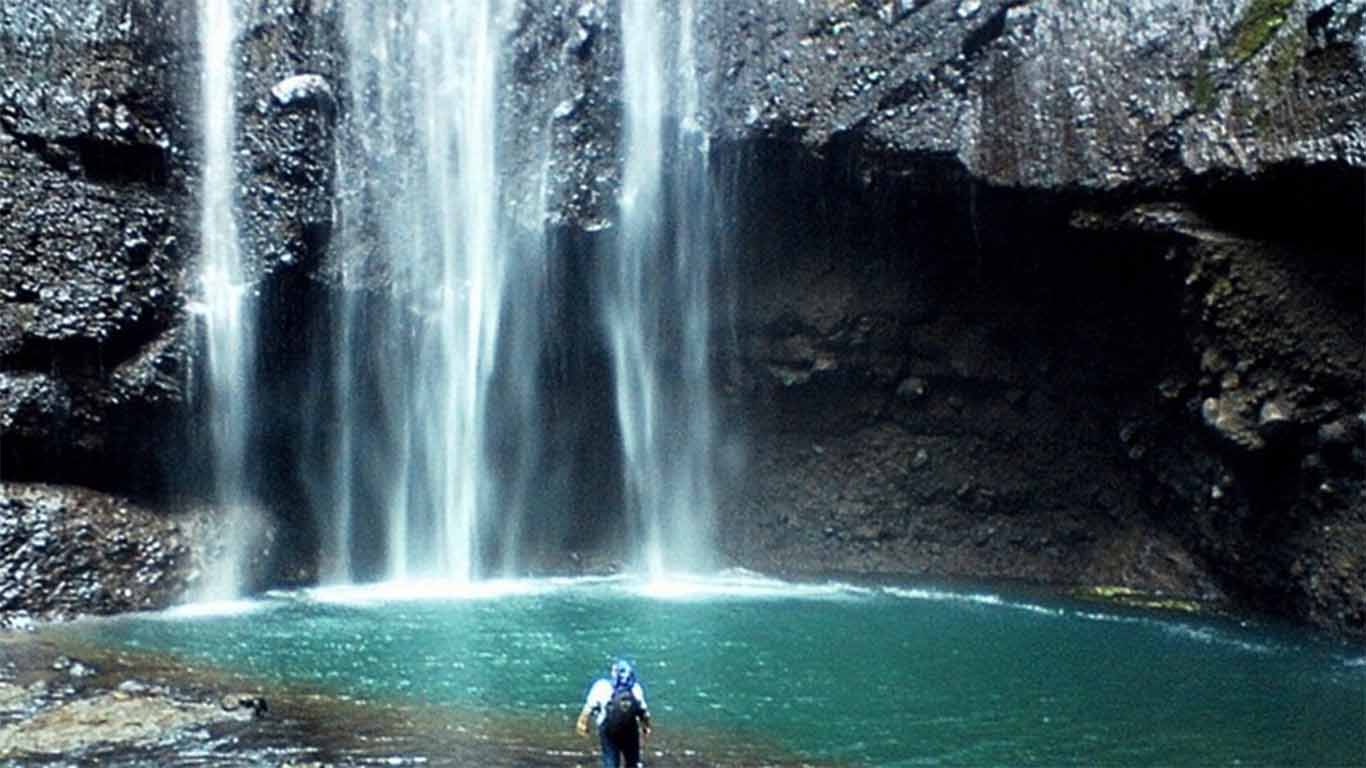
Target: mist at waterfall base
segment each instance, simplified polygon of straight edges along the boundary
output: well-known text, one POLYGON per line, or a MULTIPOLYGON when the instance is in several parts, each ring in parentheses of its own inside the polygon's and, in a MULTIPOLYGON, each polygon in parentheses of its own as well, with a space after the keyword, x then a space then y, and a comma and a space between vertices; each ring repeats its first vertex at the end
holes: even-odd
MULTIPOLYGON (((498 581, 463 587, 433 583, 428 590, 380 585, 275 593, 226 613, 125 616, 75 627, 86 639, 117 648, 170 652, 187 665, 208 663, 278 685, 341 696, 366 705, 435 708, 433 731, 457 729, 495 765, 554 765, 586 760, 592 745, 570 734, 585 689, 619 653, 637 662, 657 726, 646 752, 660 765, 1176 765, 1315 766, 1359 764, 1366 727, 1366 659, 1294 631, 1107 607, 1003 589, 781 583, 743 573, 707 580, 648 583, 621 579, 498 581)), ((379 737, 338 757, 340 764, 444 759, 379 737)))

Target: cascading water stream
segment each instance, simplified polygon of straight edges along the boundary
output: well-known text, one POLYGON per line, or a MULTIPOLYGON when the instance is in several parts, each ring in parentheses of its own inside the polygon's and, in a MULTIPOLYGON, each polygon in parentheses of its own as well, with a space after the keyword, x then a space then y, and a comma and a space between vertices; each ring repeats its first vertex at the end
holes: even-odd
POLYGON ((653 578, 668 572, 707 570, 711 565, 715 416, 710 367, 710 261, 715 252, 707 168, 707 145, 694 119, 699 109, 691 0, 683 0, 668 15, 656 0, 623 0, 622 11, 625 150, 621 199, 621 222, 615 265, 605 280, 605 320, 613 366, 618 422, 622 438, 625 492, 631 543, 643 547, 644 567, 653 578), (667 99, 668 86, 682 82, 675 101, 667 99), (664 33, 677 29, 674 40, 664 33))
POLYGON ((212 442, 215 502, 223 512, 223 553, 214 559, 197 592, 201 601, 237 598, 243 591, 243 564, 255 527, 248 494, 247 458, 251 412, 254 332, 247 305, 251 288, 246 278, 238 236, 235 208, 236 177, 234 163, 235 124, 233 48, 237 26, 230 0, 201 0, 198 19, 201 60, 203 163, 201 184, 202 302, 207 354, 207 411, 212 442))
MULTIPOLYGON (((500 165, 499 70, 515 3, 492 0, 351 0, 345 7, 349 89, 339 170, 341 299, 332 338, 332 438, 307 464, 316 468, 312 486, 321 531, 323 579, 333 584, 369 579, 462 581, 518 573, 525 533, 540 547, 556 547, 550 515, 569 519, 563 494, 541 486, 550 471, 542 441, 563 445, 540 398, 551 253, 544 224, 547 173, 514 173, 500 165)), ((613 370, 631 548, 651 574, 708 569, 715 424, 709 353, 711 269, 716 240, 705 143, 692 117, 700 112, 690 0, 665 12, 657 2, 623 3, 625 135, 621 224, 612 246, 618 257, 597 283, 613 370), (685 83, 680 96, 666 99, 665 80, 685 83)), ((548 142, 552 130, 518 125, 532 141, 548 142)))
POLYGON ((485 516, 496 507, 497 494, 489 464, 489 387, 498 359, 509 246, 499 224, 500 178, 496 137, 498 72, 502 29, 495 0, 422 0, 412 3, 354 0, 345 8, 353 108, 350 133, 357 142, 355 177, 367 179, 373 188, 343 206, 344 236, 358 242, 378 234, 342 267, 345 301, 336 359, 338 436, 326 485, 339 489, 324 555, 328 581, 343 582, 357 577, 350 553, 357 533, 357 496, 383 508, 381 573, 385 578, 467 581, 479 576, 485 516), (382 296, 359 295, 365 272, 382 275, 382 296), (384 310, 368 306, 377 297, 384 310))

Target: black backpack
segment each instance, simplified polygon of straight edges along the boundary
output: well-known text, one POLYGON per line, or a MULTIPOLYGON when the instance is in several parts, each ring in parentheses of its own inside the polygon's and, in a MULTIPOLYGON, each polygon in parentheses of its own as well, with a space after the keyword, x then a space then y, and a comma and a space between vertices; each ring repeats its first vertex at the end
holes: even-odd
POLYGON ((641 713, 641 705, 633 693, 632 686, 621 686, 614 689, 612 696, 607 705, 604 727, 609 733, 620 733, 626 729, 634 727, 636 719, 641 713))

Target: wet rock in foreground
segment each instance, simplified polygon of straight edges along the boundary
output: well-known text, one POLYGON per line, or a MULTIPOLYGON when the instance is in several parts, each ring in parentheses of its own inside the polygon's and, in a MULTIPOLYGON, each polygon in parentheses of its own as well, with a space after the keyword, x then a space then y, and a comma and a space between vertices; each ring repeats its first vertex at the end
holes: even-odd
POLYGON ((226 720, 240 720, 250 716, 249 710, 229 712, 207 703, 177 701, 164 696, 134 696, 115 691, 69 702, 43 711, 24 721, 0 727, 0 756, 15 756, 76 753, 101 745, 145 746, 164 740, 177 732, 226 720))

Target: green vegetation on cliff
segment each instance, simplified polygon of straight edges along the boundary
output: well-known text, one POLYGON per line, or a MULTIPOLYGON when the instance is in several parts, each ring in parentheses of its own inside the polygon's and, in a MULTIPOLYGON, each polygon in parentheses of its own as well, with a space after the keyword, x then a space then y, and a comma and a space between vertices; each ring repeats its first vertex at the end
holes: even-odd
POLYGON ((1202 52, 1197 62, 1191 97, 1198 112, 1203 113, 1211 111, 1216 105, 1216 85, 1213 78, 1208 52, 1202 52))
POLYGON ((1246 61, 1263 48, 1286 21, 1286 13, 1293 4, 1293 0, 1253 0, 1235 26, 1233 32, 1233 38, 1228 51, 1229 57, 1236 62, 1246 61))

